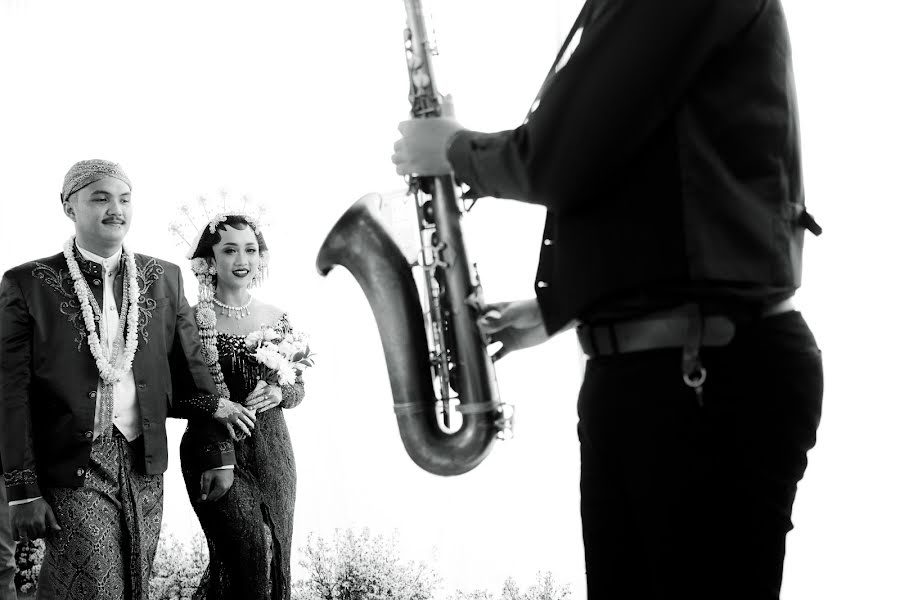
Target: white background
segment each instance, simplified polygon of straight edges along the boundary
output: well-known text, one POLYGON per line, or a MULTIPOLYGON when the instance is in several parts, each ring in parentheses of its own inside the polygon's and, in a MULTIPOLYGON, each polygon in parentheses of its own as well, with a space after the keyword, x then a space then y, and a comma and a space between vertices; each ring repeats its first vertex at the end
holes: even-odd
MULTIPOLYGON (((581 369, 578 347, 571 333, 497 365, 503 397, 518 406, 516 438, 500 445, 474 472, 448 480, 425 474, 406 457, 397 433, 378 333, 364 296, 349 274, 340 269, 324 280, 315 273, 314 258, 324 236, 347 205, 364 193, 402 188, 389 160, 396 125, 408 112, 406 69, 402 51, 403 7, 399 1, 287 2, 34 2, 6 0, 0 20, 0 269, 58 252, 73 228, 60 209, 58 195, 64 173, 75 160, 100 157, 122 162, 134 183, 135 219, 127 242, 139 251, 186 264, 166 230, 177 204, 223 187, 248 194, 270 206, 271 281, 259 294, 289 311, 297 327, 310 332, 320 361, 308 374, 308 399, 287 414, 299 466, 294 547, 311 532, 328 536, 336 528, 370 526, 376 533, 398 531, 406 558, 435 558, 447 590, 487 588, 497 593, 508 574, 527 585, 538 570, 550 570, 584 598, 579 517, 575 400, 581 369)), ((896 570, 900 549, 896 366, 898 328, 894 232, 898 216, 898 45, 893 31, 900 11, 879 0, 846 3, 785 0, 793 40, 809 208, 826 230, 822 238, 807 237, 804 286, 797 298, 825 353, 826 409, 795 507, 795 531, 789 535, 783 598, 900 599, 896 570)), ((471 128, 490 131, 515 127, 520 122, 580 4, 572 0, 444 0, 433 3, 441 56, 437 65, 440 89, 454 94, 458 119, 471 128)), ((530 296, 543 214, 538 208, 500 200, 483 200, 466 219, 466 238, 491 301, 530 296)), ((172 462, 167 477, 165 523, 186 532, 197 527, 183 490, 176 456, 183 423, 169 423, 172 462)))

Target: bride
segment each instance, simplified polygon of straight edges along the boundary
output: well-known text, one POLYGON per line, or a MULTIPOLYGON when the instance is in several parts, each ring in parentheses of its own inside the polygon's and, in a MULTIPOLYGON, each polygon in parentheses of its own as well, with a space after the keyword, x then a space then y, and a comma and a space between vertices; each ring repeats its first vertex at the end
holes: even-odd
POLYGON ((205 226, 190 257, 192 268, 200 283, 200 301, 195 309, 206 361, 222 395, 244 406, 254 423, 239 423, 238 441, 234 442, 236 458, 234 485, 219 502, 206 502, 199 495, 200 474, 194 458, 210 451, 188 428, 181 443, 182 472, 193 506, 208 540, 210 564, 201 581, 194 599, 288 599, 290 595, 290 556, 296 483, 295 460, 282 409, 296 407, 304 397, 303 372, 297 372, 295 382, 285 385, 260 383, 265 374, 248 349, 248 341, 264 327, 283 339, 294 334, 285 311, 254 298, 249 290, 263 278, 269 252, 256 220, 238 212, 220 214, 205 226))

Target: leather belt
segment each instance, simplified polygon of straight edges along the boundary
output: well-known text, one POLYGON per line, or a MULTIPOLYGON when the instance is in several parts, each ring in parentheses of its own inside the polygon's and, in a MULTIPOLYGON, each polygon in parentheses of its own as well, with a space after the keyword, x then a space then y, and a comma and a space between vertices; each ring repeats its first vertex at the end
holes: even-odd
MULTIPOLYGON (((577 328, 577 335, 583 351, 589 358, 620 353, 627 353, 666 348, 684 348, 689 342, 692 332, 689 326, 691 315, 687 305, 659 313, 655 313, 639 319, 603 325, 580 324, 577 328)), ((700 346, 724 346, 731 342, 735 332, 735 323, 730 317, 723 315, 708 315, 702 317, 700 346)), ((760 313, 760 317, 766 317, 794 310, 792 299, 787 299, 767 307, 760 313)))

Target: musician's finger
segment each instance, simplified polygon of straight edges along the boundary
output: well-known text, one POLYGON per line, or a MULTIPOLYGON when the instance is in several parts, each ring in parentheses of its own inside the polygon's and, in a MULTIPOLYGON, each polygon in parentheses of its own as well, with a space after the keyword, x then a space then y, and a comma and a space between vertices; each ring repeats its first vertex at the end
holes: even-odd
POLYGON ((442 116, 447 117, 455 117, 455 108, 452 94, 447 94, 443 96, 442 107, 442 116))
POLYGON ((503 316, 512 302, 505 301, 503 302, 489 303, 482 306, 481 311, 481 315, 491 314, 494 316, 503 316))
POLYGON ((506 327, 506 324, 500 312, 496 310, 491 310, 478 317, 477 324, 482 331, 487 334, 492 334, 506 327))
POLYGON ((491 357, 493 362, 497 362, 502 358, 509 353, 508 347, 504 345, 495 352, 491 357))

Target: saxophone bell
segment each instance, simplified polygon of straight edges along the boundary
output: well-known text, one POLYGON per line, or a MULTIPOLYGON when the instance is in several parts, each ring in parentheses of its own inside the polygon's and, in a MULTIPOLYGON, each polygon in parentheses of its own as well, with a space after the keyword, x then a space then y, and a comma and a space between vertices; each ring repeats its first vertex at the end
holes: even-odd
MULTIPOLYGON (((512 408, 500 402, 492 362, 476 323, 480 290, 468 278, 470 272, 458 229, 459 212, 455 211, 455 242, 449 241, 445 232, 437 234, 444 245, 440 251, 434 246, 424 245, 417 264, 422 267, 425 301, 421 301, 411 266, 379 214, 380 195, 368 194, 352 205, 336 223, 321 246, 316 262, 318 272, 326 276, 337 264, 346 267, 362 288, 375 317, 385 357, 401 439, 407 452, 414 462, 428 472, 445 476, 465 473, 481 463, 490 451, 496 438, 510 438, 512 429, 512 408), (438 254, 443 260, 427 260, 438 254)), ((430 241, 435 231, 425 226, 420 236, 430 241)), ((436 211, 435 220, 438 225, 445 216, 436 211)), ((416 207, 421 212, 424 201, 418 198, 416 207)))

